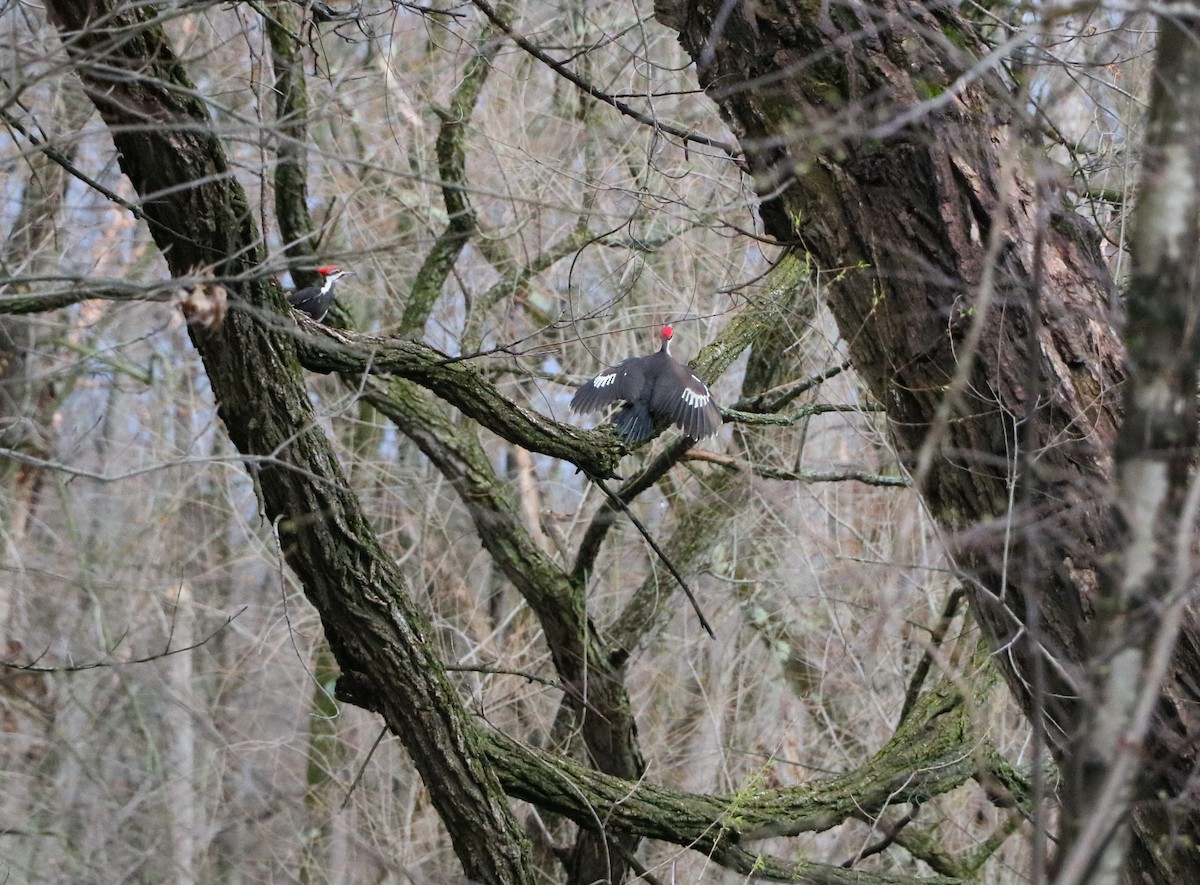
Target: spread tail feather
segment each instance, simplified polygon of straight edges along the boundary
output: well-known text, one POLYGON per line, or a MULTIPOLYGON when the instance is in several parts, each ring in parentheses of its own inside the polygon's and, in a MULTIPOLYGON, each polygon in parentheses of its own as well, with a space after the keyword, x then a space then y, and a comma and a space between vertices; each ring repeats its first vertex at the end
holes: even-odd
POLYGON ((624 441, 631 445, 645 441, 653 435, 654 425, 650 411, 643 405, 637 405, 626 402, 613 417, 613 422, 624 441))

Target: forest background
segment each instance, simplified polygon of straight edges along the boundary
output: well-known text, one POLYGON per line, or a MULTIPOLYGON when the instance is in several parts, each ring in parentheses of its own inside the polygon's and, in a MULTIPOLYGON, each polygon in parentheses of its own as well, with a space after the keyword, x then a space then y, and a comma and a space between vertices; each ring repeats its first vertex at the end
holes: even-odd
POLYGON ((1196 258, 1200 87, 1191 8, 755 4, 378 5, 53 2, 0 7, 4 184, 0 310, 1 647, 0 864, 11 881, 573 881, 1118 881, 1126 866, 1149 881, 1183 881, 1200 868, 1194 764, 1197 663, 1193 587, 1196 258), (723 434, 696 447, 671 430, 632 452, 567 414, 572 387, 625 356, 652 351, 664 321, 727 412, 723 434), (279 284, 308 285, 328 261, 354 271, 326 328, 286 311, 279 284), (684 581, 715 634, 685 602, 684 581))

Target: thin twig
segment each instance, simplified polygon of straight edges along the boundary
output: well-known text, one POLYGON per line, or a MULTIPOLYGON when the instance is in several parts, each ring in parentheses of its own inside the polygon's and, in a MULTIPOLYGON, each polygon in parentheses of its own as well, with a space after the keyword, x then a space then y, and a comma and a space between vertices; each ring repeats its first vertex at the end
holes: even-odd
POLYGON ((626 503, 600 479, 596 477, 589 477, 602 491, 614 505, 624 512, 680 586, 697 615, 702 626, 712 639, 716 638, 714 631, 704 614, 692 590, 664 551, 657 543, 644 525, 633 513, 626 503))
POLYGON ((947 599, 937 625, 932 630, 930 639, 931 645, 925 652, 914 671, 907 690, 897 726, 903 724, 915 704, 933 662, 932 649, 941 645, 961 602, 965 596, 965 589, 960 585, 955 587, 947 599))
MULTIPOLYGON (((30 663, 24 664, 0 659, 0 669, 4 669, 25 672, 53 674, 83 672, 96 669, 149 663, 157 660, 197 649, 205 645, 224 629, 248 607, 244 606, 236 612, 228 616, 224 622, 201 640, 179 648, 170 649, 170 636, 166 650, 159 653, 127 660, 95 661, 84 664, 49 667, 39 666, 36 662, 43 658, 45 651, 30 663)), ((128 634, 123 633, 120 639, 107 653, 112 654, 128 634)))
POLYGON ((484 0, 472 0, 473 4, 516 45, 594 98, 613 107, 623 114, 658 131, 695 143, 715 148, 736 159, 741 155, 733 146, 718 140, 662 122, 649 115, 643 113, 598 88, 571 70, 566 64, 551 57, 527 39, 516 33, 510 25, 484 0))
POLYGON ((360 765, 350 786, 338 810, 345 810, 353 793, 362 779, 366 768, 378 747, 389 730, 389 726, 385 725, 381 729, 377 737, 371 747, 366 757, 360 765))

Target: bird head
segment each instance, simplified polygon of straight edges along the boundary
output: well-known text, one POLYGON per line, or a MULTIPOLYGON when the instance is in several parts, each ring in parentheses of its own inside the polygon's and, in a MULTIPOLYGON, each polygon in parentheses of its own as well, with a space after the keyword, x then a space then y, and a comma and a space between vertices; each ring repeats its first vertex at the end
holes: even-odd
POLYGON ((323 289, 327 290, 336 282, 341 278, 352 274, 354 272, 342 270, 337 265, 326 265, 317 268, 317 273, 321 275, 324 279, 323 289))
POLYGON ((662 344, 660 352, 670 355, 670 344, 672 339, 673 331, 672 325, 668 323, 664 325, 661 329, 662 344))

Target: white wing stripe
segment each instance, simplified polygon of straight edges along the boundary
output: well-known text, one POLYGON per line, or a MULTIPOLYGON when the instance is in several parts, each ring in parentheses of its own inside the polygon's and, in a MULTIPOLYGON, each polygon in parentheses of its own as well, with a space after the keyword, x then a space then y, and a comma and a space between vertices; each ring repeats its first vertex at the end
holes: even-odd
POLYGON ((592 382, 593 386, 597 388, 604 388, 612 385, 616 380, 617 376, 616 372, 599 374, 592 382))
POLYGON ((682 393, 682 398, 687 405, 693 408, 701 408, 709 402, 710 396, 706 393, 700 393, 691 389, 685 388, 682 393))

